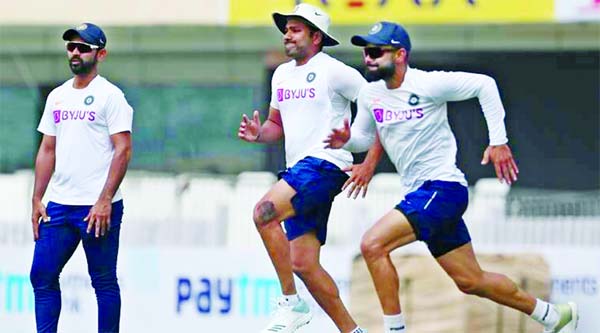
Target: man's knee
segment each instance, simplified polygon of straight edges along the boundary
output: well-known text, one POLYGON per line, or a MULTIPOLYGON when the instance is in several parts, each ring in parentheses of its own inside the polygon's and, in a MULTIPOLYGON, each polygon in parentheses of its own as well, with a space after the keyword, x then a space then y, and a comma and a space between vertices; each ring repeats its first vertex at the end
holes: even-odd
POLYGON ((384 245, 379 238, 374 235, 368 232, 362 237, 361 244, 361 252, 363 256, 367 261, 379 258, 387 255, 388 254, 386 250, 384 245))
POLYGON ((456 285, 460 291, 466 294, 472 295, 483 296, 485 291, 483 287, 483 276, 478 275, 476 276, 462 276, 452 277, 456 285))
POLYGON ((267 224, 276 218, 277 214, 274 203, 268 200, 257 203, 254 209, 253 215, 253 219, 258 228, 267 224))
POLYGON ((308 256, 300 255, 296 255, 291 258, 292 260, 292 268, 294 272, 300 276, 308 274, 318 269, 319 265, 318 261, 308 256))
POLYGON ((59 274, 57 272, 51 271, 44 269, 38 265, 33 265, 30 272, 30 281, 34 289, 44 288, 47 289, 58 289, 59 278, 59 274))
POLYGON ((97 291, 102 290, 110 290, 112 291, 119 290, 118 282, 116 274, 116 268, 110 270, 99 272, 94 272, 90 274, 92 287, 97 291))

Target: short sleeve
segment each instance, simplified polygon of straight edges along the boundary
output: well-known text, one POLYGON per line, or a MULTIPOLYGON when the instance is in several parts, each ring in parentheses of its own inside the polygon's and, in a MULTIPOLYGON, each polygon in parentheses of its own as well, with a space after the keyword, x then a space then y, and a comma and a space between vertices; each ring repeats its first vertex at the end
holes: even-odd
POLYGON ((277 89, 273 83, 278 81, 277 77, 279 76, 279 68, 281 67, 278 67, 273 74, 271 81, 271 94, 270 107, 280 110, 279 104, 280 96, 278 98, 278 94, 277 89))
POLYGON ((54 93, 51 93, 47 98, 43 113, 37 128, 38 131, 46 135, 56 136, 56 123, 60 116, 60 110, 52 110, 52 106, 54 105, 54 93))
POLYGON ((133 109, 127 102, 123 93, 121 91, 114 93, 108 98, 105 111, 109 133, 111 135, 122 132, 132 132, 133 113, 133 109))
POLYGON ((342 63, 332 66, 330 74, 331 74, 329 83, 332 90, 341 95, 352 102, 356 102, 359 93, 361 89, 367 82, 359 72, 355 69, 342 63))

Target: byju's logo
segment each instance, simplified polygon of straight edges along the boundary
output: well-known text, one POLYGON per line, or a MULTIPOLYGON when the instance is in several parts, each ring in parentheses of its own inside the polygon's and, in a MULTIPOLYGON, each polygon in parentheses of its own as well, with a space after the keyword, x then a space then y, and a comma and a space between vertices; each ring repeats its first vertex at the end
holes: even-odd
POLYGON ((383 122, 383 118, 384 110, 381 108, 375 108, 377 109, 373 109, 373 112, 376 122, 381 123, 383 122))
POLYGON ((316 88, 301 88, 299 89, 277 89, 277 100, 280 102, 285 101, 283 100, 298 99, 315 98, 316 94, 316 88))
POLYGON ((54 110, 53 113, 54 123, 56 124, 60 122, 61 116, 61 110, 54 110))
POLYGON ((382 108, 375 108, 372 112, 377 123, 393 123, 407 121, 414 119, 420 119, 424 117, 423 109, 419 108, 407 110, 394 111, 390 110, 385 110, 382 108))
POLYGON ((54 110, 53 113, 54 123, 57 124, 62 121, 73 120, 77 120, 84 121, 86 120, 91 122, 95 121, 96 117, 96 111, 78 110, 72 110, 74 111, 66 110, 54 110))

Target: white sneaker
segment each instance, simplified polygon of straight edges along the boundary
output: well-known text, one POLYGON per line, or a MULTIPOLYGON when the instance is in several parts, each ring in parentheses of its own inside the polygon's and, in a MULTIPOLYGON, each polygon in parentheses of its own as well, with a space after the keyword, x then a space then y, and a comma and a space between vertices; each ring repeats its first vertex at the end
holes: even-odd
POLYGON ((312 318, 312 314, 309 307, 304 300, 300 299, 299 303, 295 305, 289 305, 282 297, 278 302, 278 307, 274 314, 273 318, 266 328, 261 331, 261 333, 289 333, 296 332, 297 329, 309 323, 312 318))
POLYGON ((577 305, 571 301, 566 304, 560 304, 556 305, 557 310, 558 309, 560 317, 559 322, 553 329, 548 329, 544 330, 544 333, 574 333, 577 327, 579 317, 578 312, 577 305))

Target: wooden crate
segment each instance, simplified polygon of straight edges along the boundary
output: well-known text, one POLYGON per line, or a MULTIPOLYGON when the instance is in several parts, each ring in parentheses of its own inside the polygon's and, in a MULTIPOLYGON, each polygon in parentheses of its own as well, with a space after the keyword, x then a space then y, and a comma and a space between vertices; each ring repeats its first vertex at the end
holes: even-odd
MULTIPOLYGON (((539 333, 542 327, 526 315, 510 308, 498 305, 490 300, 464 294, 458 290, 454 283, 430 255, 393 255, 392 259, 400 276, 400 299, 409 332, 414 333, 539 333)), ((482 268, 487 271, 505 274, 521 287, 535 296, 547 300, 550 292, 550 275, 548 265, 541 256, 526 254, 517 254, 513 255, 477 255, 478 260, 482 268)), ((369 333, 382 333, 382 311, 363 257, 359 257, 354 261, 351 282, 351 313, 360 325, 369 329, 369 333)))

